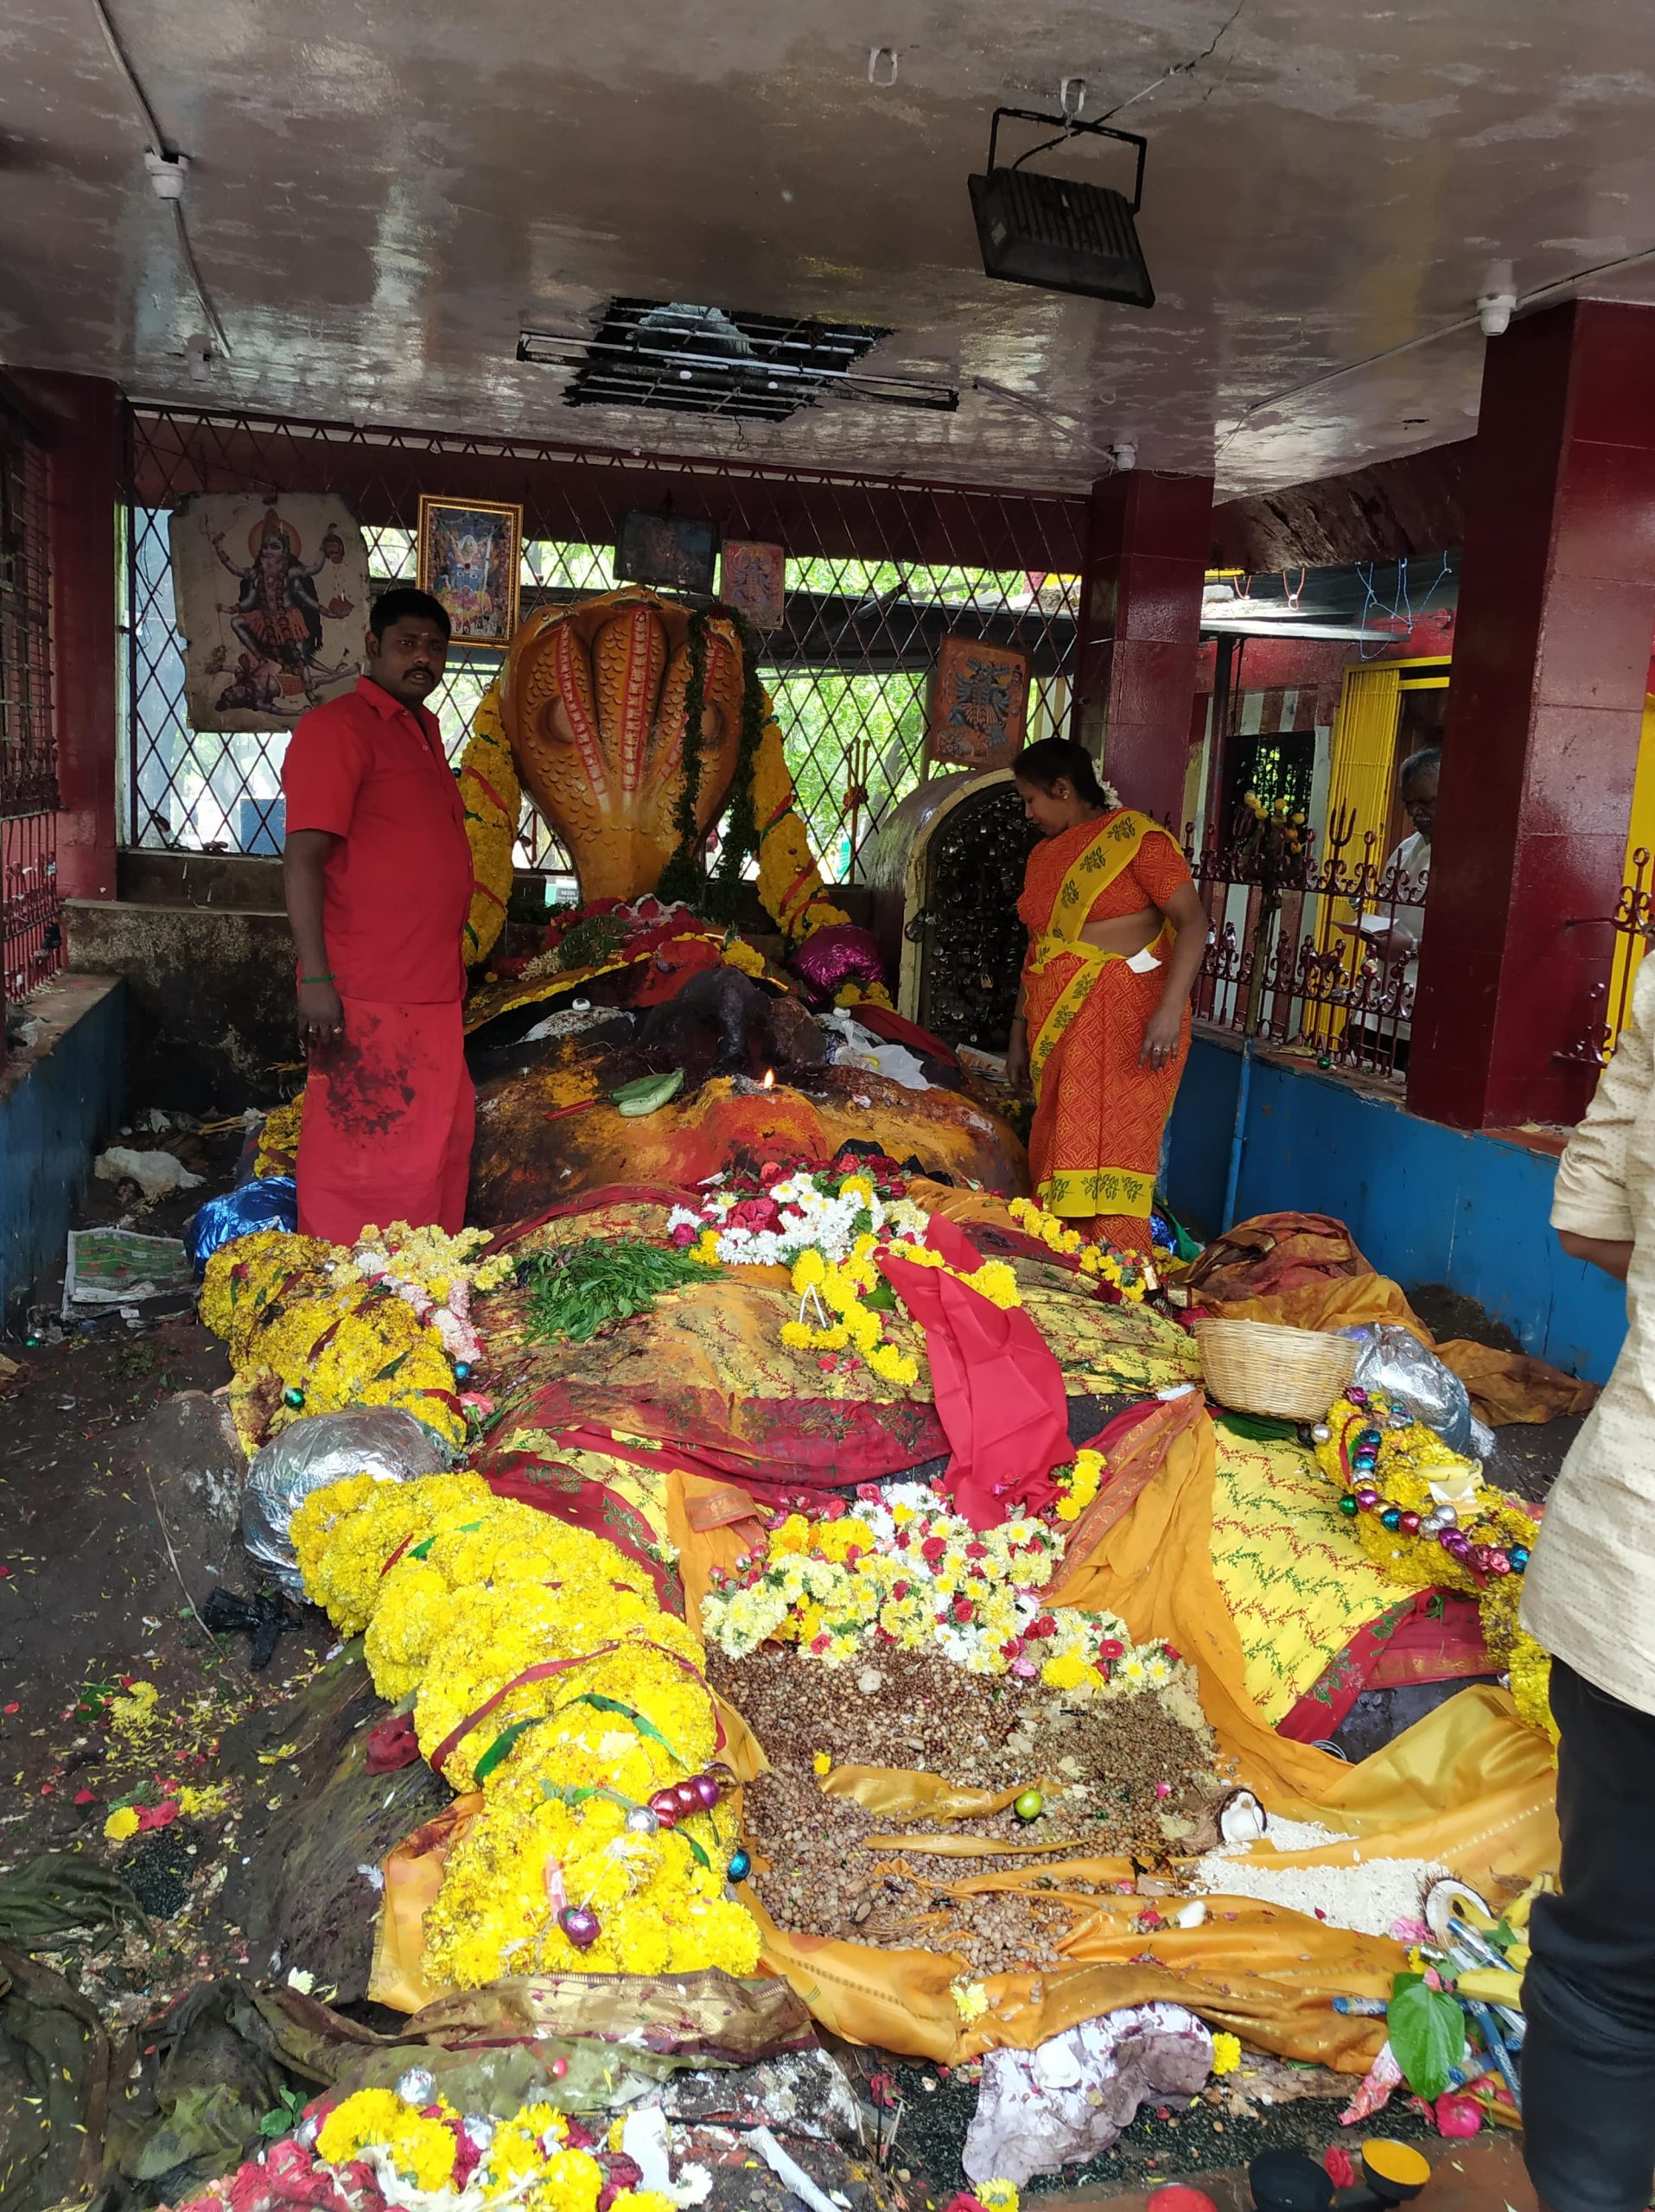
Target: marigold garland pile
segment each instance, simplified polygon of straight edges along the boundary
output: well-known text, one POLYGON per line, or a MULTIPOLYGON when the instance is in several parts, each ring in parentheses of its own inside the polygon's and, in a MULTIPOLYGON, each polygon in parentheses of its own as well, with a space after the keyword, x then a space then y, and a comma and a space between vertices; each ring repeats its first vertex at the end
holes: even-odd
POLYGON ((485 1233, 469 1230, 455 1237, 398 1223, 385 1233, 369 1227, 353 1251, 280 1230, 260 1231, 221 1248, 207 1262, 201 1301, 201 1319, 228 1344, 234 1370, 230 1404, 239 1439, 250 1454, 295 1420, 353 1407, 396 1407, 411 1412, 451 1446, 461 1445, 467 1433, 466 1402, 460 1387, 479 1348, 468 1319, 471 1291, 500 1280, 509 1263, 478 1260, 485 1233))
POLYGON ((1486 1643, 1497 1666, 1508 1675, 1522 1718, 1556 1738, 1549 1701, 1550 1659, 1518 1621, 1522 1579, 1538 1529, 1534 1518, 1515 1500, 1481 1480, 1477 1464, 1451 1452, 1437 1435, 1381 1395, 1354 1388, 1340 1399, 1314 1433, 1317 1464, 1341 1489, 1340 1509, 1353 1522, 1364 1549, 1398 1582, 1409 1588, 1447 1588, 1477 1596, 1486 1643))
POLYGON ((457 1789, 481 1789, 484 1803, 450 1849, 440 1895, 425 1916, 424 1972, 434 1983, 474 1988, 506 1974, 575 1971, 650 1974, 716 1967, 743 1975, 757 1965, 759 1929, 725 1885, 740 1827, 727 1777, 710 1772, 722 1740, 699 1642, 686 1623, 662 1611, 644 1571, 608 1542, 516 1502, 497 1499, 480 1477, 460 1473, 391 1484, 361 1477, 311 1494, 294 1516, 291 1535, 308 1592, 347 1634, 367 1628, 364 1651, 381 1695, 412 1699, 420 1750, 457 1789))

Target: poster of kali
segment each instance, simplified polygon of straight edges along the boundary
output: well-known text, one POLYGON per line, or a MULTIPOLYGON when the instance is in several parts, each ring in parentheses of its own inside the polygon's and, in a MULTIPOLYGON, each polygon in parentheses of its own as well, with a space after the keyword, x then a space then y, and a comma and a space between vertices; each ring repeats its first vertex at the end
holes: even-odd
POLYGON ((351 688, 360 671, 369 594, 366 548, 360 524, 347 503, 329 495, 191 494, 170 515, 170 542, 176 623, 183 639, 188 724, 194 730, 227 732, 289 728, 310 708, 351 688))

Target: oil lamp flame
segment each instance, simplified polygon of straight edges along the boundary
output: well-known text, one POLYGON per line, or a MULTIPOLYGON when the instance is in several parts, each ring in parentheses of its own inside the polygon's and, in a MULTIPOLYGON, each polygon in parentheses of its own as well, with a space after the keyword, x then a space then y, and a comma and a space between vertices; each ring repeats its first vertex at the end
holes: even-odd
POLYGON ((767 1090, 773 1090, 775 1086, 775 1077, 773 1069, 766 1069, 760 1088, 767 1090))

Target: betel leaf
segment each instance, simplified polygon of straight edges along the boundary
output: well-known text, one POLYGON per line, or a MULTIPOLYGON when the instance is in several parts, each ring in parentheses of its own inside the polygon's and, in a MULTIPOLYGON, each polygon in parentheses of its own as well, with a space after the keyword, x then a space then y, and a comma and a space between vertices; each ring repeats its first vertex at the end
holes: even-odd
POLYGON ((1451 2070, 1462 2063, 1466 2051, 1465 2021, 1457 2000, 1442 1989, 1431 1989, 1422 1974, 1399 1974, 1394 1980, 1388 2016, 1388 2032, 1392 2051, 1411 2091, 1432 2101, 1448 2089, 1451 2070))
POLYGON ((668 1740, 647 1718, 630 1706, 601 1693, 590 1692, 578 1694, 571 1702, 584 1704, 600 1712, 614 1713, 627 1719, 640 1733, 659 1745, 676 1759, 678 1755, 668 1740))
POLYGON ((474 1781, 480 1784, 499 1766, 521 1736, 527 1731, 539 1725, 544 1716, 530 1716, 512 1723, 493 1741, 478 1759, 474 1770, 474 1781))

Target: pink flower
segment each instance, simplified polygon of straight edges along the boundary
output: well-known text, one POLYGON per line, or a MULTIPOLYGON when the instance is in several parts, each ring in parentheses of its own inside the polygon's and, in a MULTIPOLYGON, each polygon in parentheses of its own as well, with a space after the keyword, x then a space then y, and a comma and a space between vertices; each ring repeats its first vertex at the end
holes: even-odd
POLYGON ((735 1208, 730 1217, 732 1224, 756 1232, 770 1230, 777 1227, 780 1219, 780 1210, 774 1201, 767 1198, 753 1198, 741 1200, 735 1208))
POLYGON ((690 1247, 698 1241, 698 1232, 694 1225, 687 1223, 681 1223, 672 1230, 670 1240, 672 1245, 680 1249, 690 1247))
POLYGON ((1354 2187, 1359 2180, 1359 2174, 1355 2163, 1349 2153, 1340 2145, 1332 2145, 1326 2151, 1322 2162, 1324 2169, 1337 2190, 1354 2187))
POLYGON ((1447 2138, 1465 2138, 1477 2134, 1482 2126, 1482 2114, 1476 2100, 1471 2096, 1449 2093, 1442 2095, 1435 2101, 1434 2113, 1439 2133, 1447 2138))
POLYGON ((1098 1648, 1098 1657, 1102 1660, 1114 1661, 1124 1656, 1124 1647, 1117 1639, 1105 1639, 1100 1642, 1098 1648))

